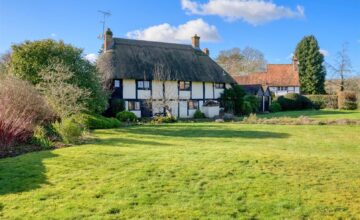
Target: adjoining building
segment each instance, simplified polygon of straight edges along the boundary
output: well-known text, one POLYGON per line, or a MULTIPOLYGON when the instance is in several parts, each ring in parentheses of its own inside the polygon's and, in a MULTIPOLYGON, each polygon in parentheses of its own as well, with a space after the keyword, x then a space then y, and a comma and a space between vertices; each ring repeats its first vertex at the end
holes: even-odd
POLYGON ((271 92, 278 96, 284 95, 288 93, 295 93, 300 94, 300 86, 298 68, 298 62, 295 57, 292 64, 268 64, 265 72, 261 72, 251 73, 247 75, 243 76, 233 76, 236 81, 239 85, 261 85, 264 87, 268 87, 271 92))

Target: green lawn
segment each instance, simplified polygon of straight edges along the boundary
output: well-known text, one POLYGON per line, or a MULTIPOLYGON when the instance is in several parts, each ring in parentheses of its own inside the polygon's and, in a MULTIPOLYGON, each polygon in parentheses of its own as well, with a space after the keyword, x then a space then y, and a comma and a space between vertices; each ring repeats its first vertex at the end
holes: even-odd
POLYGON ((285 117, 290 117, 294 118, 302 116, 306 116, 310 118, 322 120, 341 119, 360 119, 360 111, 358 110, 351 111, 349 110, 337 110, 325 109, 323 110, 317 110, 297 111, 289 111, 281 112, 266 114, 259 114, 258 117, 264 118, 285 117))
POLYGON ((130 219, 159 219, 163 218, 192 219, 317 219, 360 219, 360 126, 287 126, 265 125, 245 125, 233 123, 179 123, 170 125, 141 126, 110 130, 99 130, 93 133, 97 139, 91 144, 49 151, 38 152, 0 160, 0 219, 130 219))

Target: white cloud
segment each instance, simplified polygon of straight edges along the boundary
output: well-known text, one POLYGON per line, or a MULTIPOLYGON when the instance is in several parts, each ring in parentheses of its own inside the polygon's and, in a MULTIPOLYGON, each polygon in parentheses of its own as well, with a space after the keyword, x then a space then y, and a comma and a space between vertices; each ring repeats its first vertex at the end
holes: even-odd
POLYGON ((56 33, 52 33, 49 35, 53 38, 57 37, 57 34, 56 33))
POLYGON ((330 55, 330 54, 327 50, 323 49, 321 49, 319 50, 321 54, 322 54, 326 57, 330 55))
POLYGON ((201 41, 213 42, 218 41, 220 38, 216 27, 207 23, 202 19, 198 19, 194 20, 191 20, 184 24, 177 26, 173 26, 167 23, 164 23, 159 25, 151 26, 145 29, 140 30, 136 30, 129 32, 126 34, 128 38, 143 40, 157 41, 175 43, 187 42, 191 40, 191 37, 196 34, 201 37, 201 41))
POLYGON ((181 0, 182 8, 187 11, 188 14, 205 15, 216 15, 221 17, 229 21, 242 20, 254 25, 262 24, 268 22, 284 18, 295 18, 304 17, 304 7, 299 5, 294 10, 290 8, 284 6, 280 6, 270 1, 260 0, 210 0, 206 3, 201 4, 196 2, 192 0, 181 0))
POLYGON ((93 63, 95 63, 98 57, 98 55, 93 53, 89 53, 91 54, 87 54, 84 58, 90 62, 93 63))

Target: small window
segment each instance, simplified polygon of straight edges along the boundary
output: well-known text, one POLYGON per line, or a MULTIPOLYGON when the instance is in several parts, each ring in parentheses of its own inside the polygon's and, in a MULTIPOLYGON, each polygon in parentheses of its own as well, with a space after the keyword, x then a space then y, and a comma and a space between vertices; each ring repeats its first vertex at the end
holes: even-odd
POLYGON ((137 88, 140 89, 145 90, 149 90, 150 88, 150 81, 145 81, 141 80, 143 81, 137 81, 137 88))
POLYGON ((179 81, 179 90, 187 91, 190 90, 191 86, 191 85, 190 81, 179 81))
POLYGON ((120 88, 120 80, 114 80, 114 87, 116 88, 120 88))
POLYGON ((140 103, 136 101, 128 101, 128 109, 129 111, 133 111, 140 110, 140 103))
POLYGON ((199 102, 195 100, 189 100, 188 102, 189 110, 194 110, 198 109, 199 105, 199 102))
POLYGON ((218 89, 224 89, 225 87, 225 83, 215 83, 215 88, 218 89))

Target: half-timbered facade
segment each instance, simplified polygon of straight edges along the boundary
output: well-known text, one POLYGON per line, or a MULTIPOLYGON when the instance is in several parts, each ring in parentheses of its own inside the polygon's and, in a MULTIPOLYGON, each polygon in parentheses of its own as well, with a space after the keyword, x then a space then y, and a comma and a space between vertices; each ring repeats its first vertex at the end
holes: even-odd
POLYGON ((205 113, 208 117, 213 117, 219 114, 219 105, 207 105, 208 102, 216 103, 224 89, 232 86, 235 82, 231 76, 209 57, 208 49, 200 50, 200 37, 195 35, 192 39, 192 45, 187 45, 145 41, 116 38, 112 38, 112 32, 108 30, 105 37, 104 52, 99 59, 100 71, 107 76, 106 78, 113 92, 111 98, 124 99, 126 109, 133 112, 139 117, 150 117, 159 114, 163 114, 167 111, 171 111, 172 115, 182 118, 191 118, 198 108, 205 113))

